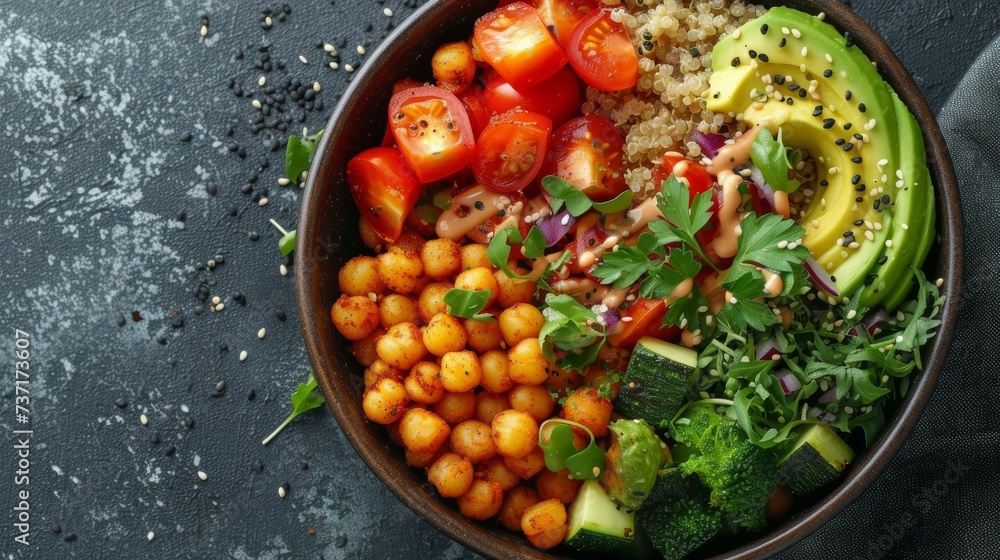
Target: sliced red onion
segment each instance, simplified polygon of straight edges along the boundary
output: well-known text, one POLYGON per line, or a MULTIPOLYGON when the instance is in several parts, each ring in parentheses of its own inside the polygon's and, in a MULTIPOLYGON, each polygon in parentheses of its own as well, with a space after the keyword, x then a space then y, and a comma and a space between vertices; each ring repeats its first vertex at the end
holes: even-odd
POLYGON ((875 335, 874 331, 884 323, 888 321, 892 318, 884 308, 866 318, 862 323, 867 329, 869 333, 875 335))
POLYGON ((720 134, 708 134, 702 133, 696 130, 692 135, 691 139, 700 147, 704 156, 710 158, 714 158, 725 144, 726 138, 720 134))
POLYGON ((545 236, 547 248, 556 245, 570 230, 576 223, 577 219, 570 214, 568 209, 564 209, 557 213, 538 220, 536 224, 545 236))
POLYGON ((776 206, 774 190, 765 180, 759 168, 751 165, 751 172, 750 181, 746 181, 751 195, 756 197, 768 207, 771 213, 778 214, 776 206))
POLYGON ((837 401, 837 391, 835 385, 831 384, 830 390, 828 390, 819 397, 818 402, 822 404, 827 404, 832 403, 837 401))
POLYGON ((756 349, 755 356, 756 360, 770 361, 775 359, 775 355, 781 357, 781 353, 778 348, 776 340, 773 338, 768 338, 759 344, 756 349))
POLYGON ((781 385, 786 396, 790 396, 801 388, 801 383, 795 375, 790 370, 781 370, 775 373, 781 385))
POLYGON ((840 295, 832 278, 814 258, 811 257, 802 263, 810 277, 814 285, 824 291, 835 297, 840 295))

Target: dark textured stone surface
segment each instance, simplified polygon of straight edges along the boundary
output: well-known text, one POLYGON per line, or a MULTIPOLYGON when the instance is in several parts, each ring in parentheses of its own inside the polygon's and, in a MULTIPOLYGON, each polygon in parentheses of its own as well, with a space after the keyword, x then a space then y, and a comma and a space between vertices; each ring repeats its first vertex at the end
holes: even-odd
MULTIPOLYGON (((282 171, 284 130, 319 129, 350 75, 325 66, 331 59, 317 44, 336 44, 342 64, 364 64, 354 46, 375 47, 390 23, 400 23, 413 9, 400 1, 289 2, 290 15, 277 3, 219 4, 211 1, 73 2, 44 0, 9 4, 0 16, 0 107, 6 123, 0 128, 1 225, 0 322, 11 342, 14 327, 31 333, 31 547, 12 544, 9 524, 0 548, 14 558, 471 558, 475 556, 426 525, 390 495, 362 464, 325 411, 304 415, 266 448, 259 441, 288 414, 287 396, 309 371, 299 334, 291 277, 279 275, 278 233, 267 219, 293 228, 301 190, 275 184, 282 171), (294 99, 305 95, 280 88, 285 78, 323 85, 309 112, 294 99), (251 100, 270 97, 269 128, 257 131, 251 100), (264 74, 275 91, 267 94, 256 82, 264 74), (262 29, 263 11, 271 10, 272 28, 262 29), (222 311, 209 311, 213 295, 225 305, 222 311), (292 490, 281 500, 277 489, 286 482, 292 490), (208 36, 199 36, 203 17, 208 19, 208 36)), ((977 53, 1000 28, 1000 18, 985 0, 957 5, 926 0, 853 0, 853 8, 879 31, 908 67, 935 110, 940 108, 977 53)), ((919 548, 934 548, 936 531, 909 530, 887 555, 903 559, 919 548)), ((9 517, 15 494, 13 452, 0 459, 0 499, 9 517)), ((6 434, 13 429, 13 373, 3 379, 0 424, 6 434)), ((791 550, 787 558, 842 557, 836 550, 816 549, 814 538, 791 550)), ((883 521, 864 497, 845 515, 864 515, 875 526, 883 521)), ((932 512, 917 521, 925 526, 941 522, 932 512)))

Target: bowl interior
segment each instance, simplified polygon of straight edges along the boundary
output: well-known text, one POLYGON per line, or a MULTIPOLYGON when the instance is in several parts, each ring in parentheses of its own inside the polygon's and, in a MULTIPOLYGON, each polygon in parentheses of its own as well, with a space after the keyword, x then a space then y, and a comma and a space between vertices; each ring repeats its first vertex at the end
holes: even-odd
MULTIPOLYGON (((356 255, 369 253, 357 234, 358 213, 346 187, 345 170, 349 158, 380 143, 386 126, 386 110, 394 81, 407 77, 430 80, 429 61, 436 47, 445 42, 467 39, 476 18, 494 8, 497 0, 432 0, 410 17, 371 56, 357 74, 332 115, 310 172, 299 217, 296 271, 296 291, 305 342, 318 381, 330 407, 349 441, 381 480, 409 507, 438 529, 484 556, 496 558, 552 558, 554 554, 571 554, 562 550, 544 552, 531 548, 520 535, 463 518, 450 502, 440 498, 420 471, 406 466, 401 449, 391 443, 383 429, 366 420, 360 406, 362 366, 358 365, 330 321, 328 311, 339 295, 337 274, 344 262, 356 255)), ((958 307, 961 282, 962 232, 957 186, 945 144, 929 107, 898 60, 874 32, 847 8, 833 0, 788 0, 780 3, 814 14, 824 12, 828 22, 851 34, 921 123, 938 198, 939 245, 930 253, 935 256, 925 267, 929 276, 946 278, 944 292, 948 297, 938 335, 924 353, 925 368, 875 444, 860 456, 827 497, 799 511, 783 524, 730 543, 730 550, 718 550, 720 558, 753 558, 780 551, 817 529, 862 493, 898 451, 929 398, 949 346, 958 307)))

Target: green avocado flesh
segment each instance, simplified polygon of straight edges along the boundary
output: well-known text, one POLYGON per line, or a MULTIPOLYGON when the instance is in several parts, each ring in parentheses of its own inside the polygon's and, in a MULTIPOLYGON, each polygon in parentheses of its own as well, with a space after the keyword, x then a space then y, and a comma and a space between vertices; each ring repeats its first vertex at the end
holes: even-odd
POLYGON ((832 26, 815 17, 793 9, 776 7, 718 42, 713 51, 713 70, 706 98, 708 110, 732 114, 749 125, 768 128, 776 136, 780 128, 786 147, 806 149, 816 161, 816 182, 803 187, 815 192, 809 205, 796 220, 806 229, 802 242, 825 271, 830 274, 841 296, 848 297, 863 289, 861 304, 870 308, 880 304, 891 310, 900 304, 909 292, 915 266, 921 266, 934 236, 934 199, 922 136, 915 119, 860 49, 850 45, 832 26))

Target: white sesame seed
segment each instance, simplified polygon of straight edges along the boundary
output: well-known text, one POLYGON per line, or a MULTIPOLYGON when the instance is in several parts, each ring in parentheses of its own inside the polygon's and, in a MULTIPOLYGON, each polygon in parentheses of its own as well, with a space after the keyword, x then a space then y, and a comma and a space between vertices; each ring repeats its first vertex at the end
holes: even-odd
POLYGON ((265 25, 268 27, 272 26, 272 20, 270 16, 266 16, 265 19, 265 25))
POLYGON ((852 319, 857 315, 857 311, 853 309, 848 312, 847 317, 848 320, 852 319))
POLYGON ((141 414, 139 419, 141 424, 145 426, 146 424, 147 426, 149 421, 148 418, 145 414, 141 414))
POLYGON ((330 68, 334 70, 340 69, 339 68, 339 64, 336 62, 330 62, 329 65, 330 68))
POLYGON ((792 36, 795 38, 801 38, 801 33, 799 29, 794 28, 792 29, 791 30, 792 36))
POLYGON ((788 247, 789 244, 787 240, 782 240, 778 242, 777 246, 779 249, 783 249, 788 247))
POLYGON ((268 204, 268 197, 264 197, 259 200, 258 205, 262 207, 268 204))
POLYGON ((391 9, 387 7, 383 9, 383 14, 387 17, 392 17, 393 15, 393 13, 391 9))
POLYGON ((152 541, 155 537, 155 533, 153 531, 149 531, 147 535, 147 537, 148 541, 152 541))
POLYGON ((825 57, 828 63, 833 63, 833 58, 831 54, 827 53, 826 53, 825 57))
POLYGON ((350 64, 345 64, 344 67, 345 71, 348 72, 352 72, 354 71, 354 67, 350 64))
POLYGON ((801 52, 801 56, 805 57, 808 53, 808 47, 803 46, 801 52))
POLYGON ((253 107, 257 109, 261 109, 262 107, 262 105, 260 101, 256 99, 254 99, 251 104, 252 104, 253 107))
POLYGON ((260 86, 264 86, 266 82, 266 78, 265 76, 261 76, 258 80, 258 85, 260 86))
POLYGON ((248 352, 245 350, 244 350, 240 352, 239 359, 240 361, 244 361, 246 360, 248 356, 248 352))
POLYGON ((317 81, 318 82, 314 82, 312 87, 313 91, 318 92, 320 92, 321 88, 321 86, 319 82, 317 81))
POLYGON ((866 230, 864 234, 866 238, 870 241, 874 241, 874 236, 871 230, 866 230))
POLYGON ((197 473, 198 478, 204 481, 205 480, 207 480, 208 476, 205 472, 199 470, 197 473))
POLYGON ((264 339, 266 334, 266 330, 265 328, 261 328, 258 332, 257 335, 259 339, 264 339))
POLYGON ((167 100, 169 104, 174 102, 174 97, 173 95, 169 95, 167 100))
POLYGON ((848 414, 852 414, 854 411, 854 409, 853 408, 849 406, 845 406, 843 410, 844 410, 844 412, 848 414))
POLYGON ((282 264, 279 267, 279 271, 282 276, 287 276, 288 272, 286 265, 282 264))
POLYGON ((202 25, 201 29, 200 30, 200 35, 203 37, 207 36, 208 32, 208 28, 207 25, 202 25))
POLYGON ((898 335, 895 340, 897 344, 898 343, 902 343, 904 339, 905 338, 901 335, 898 335))
POLYGON ((790 30, 786 27, 782 27, 781 30, 784 35, 788 35, 790 34, 790 30))
POLYGON ((279 186, 286 186, 290 184, 290 180, 288 178, 282 177, 277 179, 277 182, 279 186))
POLYGON ((378 300, 378 296, 374 292, 370 292, 367 294, 369 299, 373 302, 377 302, 378 300))
POLYGON ((936 287, 940 287, 943 285, 944 281, 944 279, 942 278, 938 278, 935 283, 936 287))
POLYGON ((219 296, 214 296, 212 299, 212 303, 216 305, 217 305, 222 302, 219 296))
POLYGON ((299 55, 299 57, 298 57, 301 63, 306 64, 308 64, 308 60, 303 55, 299 55))
POLYGON ((280 498, 284 499, 286 496, 286 492, 283 486, 279 486, 278 490, 278 494, 280 498))
POLYGON ((826 16, 825 12, 821 12, 816 16, 818 20, 824 21, 826 16))
POLYGON ((901 227, 903 230, 908 230, 908 224, 904 223, 903 224, 902 222, 901 227))
POLYGON ((365 48, 361 45, 358 45, 356 49, 359 55, 364 55, 366 52, 365 48))
POLYGON ((216 311, 220 311, 224 309, 225 305, 222 303, 220 303, 216 305, 215 309, 216 311))
POLYGON ((886 240, 885 245, 887 248, 891 248, 893 243, 891 239, 887 239, 889 240, 886 240))
POLYGON ((332 44, 326 43, 323 48, 328 53, 333 54, 337 53, 335 48, 332 44))
POLYGON ((739 39, 741 35, 741 33, 740 29, 737 29, 733 32, 732 37, 735 39, 739 39))

